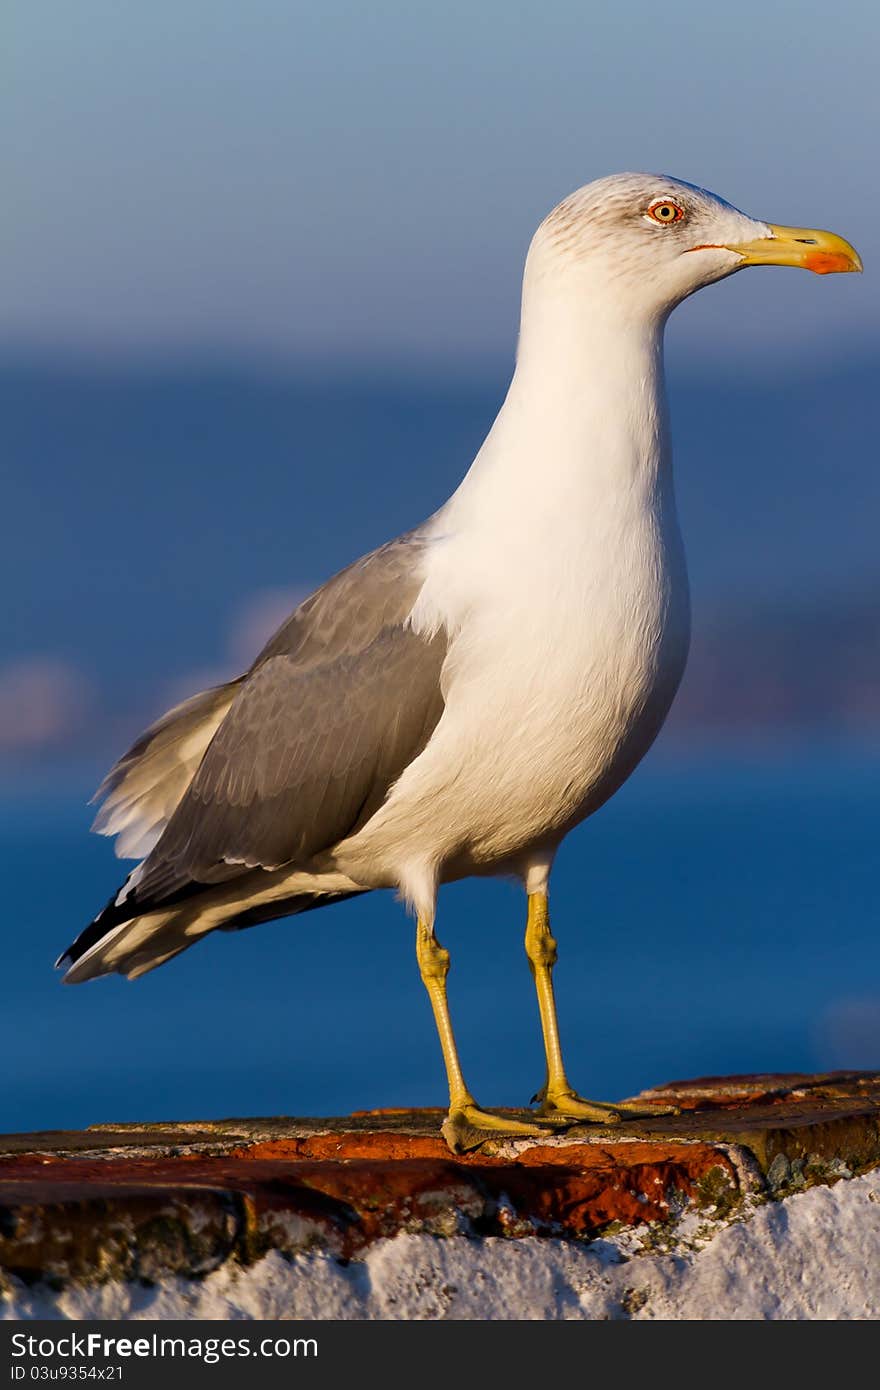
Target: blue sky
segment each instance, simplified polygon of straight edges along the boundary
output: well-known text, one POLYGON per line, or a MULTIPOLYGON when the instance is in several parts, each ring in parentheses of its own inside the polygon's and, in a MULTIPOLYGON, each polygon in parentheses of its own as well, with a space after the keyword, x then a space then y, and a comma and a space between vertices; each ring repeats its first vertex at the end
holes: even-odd
MULTIPOLYGON (((330 0, 308 5, 277 0, 152 0, 148 6, 109 0, 9 0, 4 78, 7 191, 0 345, 104 354, 177 351, 271 357, 322 364, 504 361, 513 350, 521 263, 532 229, 557 198, 592 178, 619 168, 657 169, 704 184, 766 219, 829 226, 854 240, 870 268, 877 242, 876 132, 880 126, 880 8, 863 0, 707 4, 705 0, 600 4, 555 0, 536 4, 330 0)), ((782 272, 762 272, 718 287, 689 304, 674 322, 673 339, 687 353, 741 349, 743 369, 780 351, 813 356, 818 346, 872 335, 880 294, 871 276, 830 284, 782 272)))

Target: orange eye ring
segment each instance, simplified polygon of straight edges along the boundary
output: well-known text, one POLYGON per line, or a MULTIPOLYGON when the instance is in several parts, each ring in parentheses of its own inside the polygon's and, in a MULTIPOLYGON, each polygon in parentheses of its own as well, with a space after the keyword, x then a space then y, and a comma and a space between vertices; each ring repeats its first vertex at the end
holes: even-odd
POLYGON ((650 205, 647 210, 647 216, 657 223, 662 226, 668 226, 680 221, 685 217, 685 211, 680 205, 669 199, 659 199, 650 205))

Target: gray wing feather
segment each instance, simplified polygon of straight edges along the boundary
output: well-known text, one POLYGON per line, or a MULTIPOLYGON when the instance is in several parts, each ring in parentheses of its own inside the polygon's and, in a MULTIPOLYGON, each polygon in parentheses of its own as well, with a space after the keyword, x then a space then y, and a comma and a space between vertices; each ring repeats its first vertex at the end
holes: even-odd
POLYGON ((120 858, 144 858, 158 841, 193 777, 215 732, 233 701, 236 688, 241 683, 237 680, 194 696, 171 710, 149 728, 110 770, 91 800, 104 802, 91 827, 98 833, 117 836, 115 851, 120 858))
POLYGON ((162 900, 192 882, 218 883, 255 867, 269 869, 307 861, 364 824, 383 801, 392 783, 426 744, 444 709, 439 680, 447 646, 444 634, 424 639, 406 624, 422 582, 418 562, 425 542, 415 533, 384 546, 337 575, 301 605, 264 648, 238 690, 191 783, 138 879, 137 900, 162 900))

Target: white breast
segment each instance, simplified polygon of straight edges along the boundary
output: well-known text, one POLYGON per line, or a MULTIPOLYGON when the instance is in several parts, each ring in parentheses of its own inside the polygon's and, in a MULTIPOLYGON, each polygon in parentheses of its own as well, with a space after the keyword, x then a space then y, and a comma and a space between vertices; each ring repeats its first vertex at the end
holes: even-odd
POLYGON ((588 523, 573 516, 549 529, 533 524, 527 545, 490 552, 467 537, 451 537, 439 544, 434 581, 451 593, 450 572, 470 574, 470 608, 460 617, 446 669, 447 709, 430 745, 399 782, 395 794, 412 817, 415 801, 422 803, 436 827, 439 801, 450 798, 449 837, 477 864, 505 858, 533 840, 561 834, 603 802, 627 776, 656 737, 680 679, 687 652, 689 613, 686 572, 674 512, 662 496, 649 501, 630 492, 588 523))

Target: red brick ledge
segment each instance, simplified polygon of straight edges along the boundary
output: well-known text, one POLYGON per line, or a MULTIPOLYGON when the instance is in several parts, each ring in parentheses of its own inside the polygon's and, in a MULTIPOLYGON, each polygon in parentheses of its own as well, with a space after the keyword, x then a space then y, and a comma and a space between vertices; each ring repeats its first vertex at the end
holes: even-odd
POLYGON ((735 1214, 747 1197, 779 1198, 816 1182, 830 1182, 880 1164, 880 1073, 713 1078, 668 1084, 644 1093, 642 1099, 660 1105, 674 1100, 683 1112, 604 1129, 583 1126, 551 1139, 490 1141, 472 1154, 453 1157, 437 1134, 441 1111, 373 1111, 335 1120, 244 1120, 93 1128, 85 1131, 0 1137, 0 1272, 24 1282, 97 1282, 112 1278, 156 1281, 174 1273, 196 1278, 230 1260, 249 1264, 271 1249, 289 1257, 316 1248, 343 1260, 356 1258, 371 1242, 406 1231, 438 1236, 545 1236, 582 1241, 629 1226, 671 1222, 688 1210, 714 1221, 735 1214))

